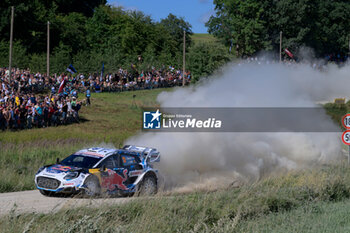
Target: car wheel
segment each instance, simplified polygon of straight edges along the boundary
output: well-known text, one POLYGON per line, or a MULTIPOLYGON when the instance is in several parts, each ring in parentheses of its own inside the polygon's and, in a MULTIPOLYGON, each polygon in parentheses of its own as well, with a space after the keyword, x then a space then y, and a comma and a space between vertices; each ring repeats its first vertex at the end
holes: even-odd
POLYGON ((84 187, 83 195, 89 197, 93 197, 99 195, 101 190, 100 187, 98 179, 96 176, 90 176, 85 180, 84 185, 85 189, 84 187))
POLYGON ((50 191, 44 190, 39 189, 39 191, 42 195, 50 197, 50 196, 54 196, 54 193, 50 191))
POLYGON ((157 183, 155 177, 151 176, 146 176, 143 180, 140 187, 138 194, 142 196, 146 196, 153 195, 157 193, 157 183))

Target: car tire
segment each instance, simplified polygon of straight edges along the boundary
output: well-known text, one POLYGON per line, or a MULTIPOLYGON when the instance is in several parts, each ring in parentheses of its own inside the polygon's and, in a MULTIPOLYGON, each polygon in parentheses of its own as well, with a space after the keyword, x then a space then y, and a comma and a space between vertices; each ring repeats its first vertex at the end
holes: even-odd
POLYGON ((44 190, 39 189, 39 192, 43 195, 49 197, 54 196, 54 193, 50 191, 44 190))
POLYGON ((154 176, 150 176, 150 175, 144 178, 140 186, 138 191, 138 195, 143 196, 148 196, 153 195, 157 193, 157 182, 154 176))
POLYGON ((101 190, 98 178, 96 176, 92 175, 91 175, 85 180, 84 184, 83 195, 86 197, 94 197, 100 195, 101 190))

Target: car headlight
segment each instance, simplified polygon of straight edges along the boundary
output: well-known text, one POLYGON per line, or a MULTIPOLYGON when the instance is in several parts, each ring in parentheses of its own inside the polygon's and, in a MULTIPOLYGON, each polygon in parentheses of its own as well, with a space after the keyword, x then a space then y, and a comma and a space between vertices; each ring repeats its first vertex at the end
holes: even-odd
POLYGON ((40 168, 39 168, 36 174, 38 174, 45 169, 45 166, 44 166, 40 168))
POLYGON ((67 180, 77 178, 79 175, 79 173, 77 172, 70 172, 63 178, 67 180))

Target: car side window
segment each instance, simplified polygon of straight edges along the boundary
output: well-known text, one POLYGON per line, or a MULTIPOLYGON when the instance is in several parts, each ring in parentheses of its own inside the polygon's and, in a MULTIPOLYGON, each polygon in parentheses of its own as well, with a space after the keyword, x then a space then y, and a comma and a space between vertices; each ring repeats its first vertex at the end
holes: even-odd
POLYGON ((101 164, 101 166, 105 165, 106 168, 112 169, 118 167, 118 160, 116 155, 111 155, 113 156, 110 156, 104 160, 101 164))
POLYGON ((133 156, 127 155, 121 155, 121 161, 123 166, 125 167, 138 164, 139 163, 137 159, 133 156))
POLYGON ((84 158, 83 156, 78 156, 72 159, 74 160, 71 162, 83 162, 84 158))

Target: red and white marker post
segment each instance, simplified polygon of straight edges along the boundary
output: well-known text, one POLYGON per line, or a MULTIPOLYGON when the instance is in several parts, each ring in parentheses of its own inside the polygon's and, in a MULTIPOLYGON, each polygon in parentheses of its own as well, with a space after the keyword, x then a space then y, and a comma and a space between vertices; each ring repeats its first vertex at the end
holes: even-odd
POLYGON ((342 136, 342 140, 344 144, 349 146, 348 163, 349 165, 350 163, 350 114, 347 114, 342 117, 342 122, 343 128, 344 126, 347 130, 343 132, 342 136))

